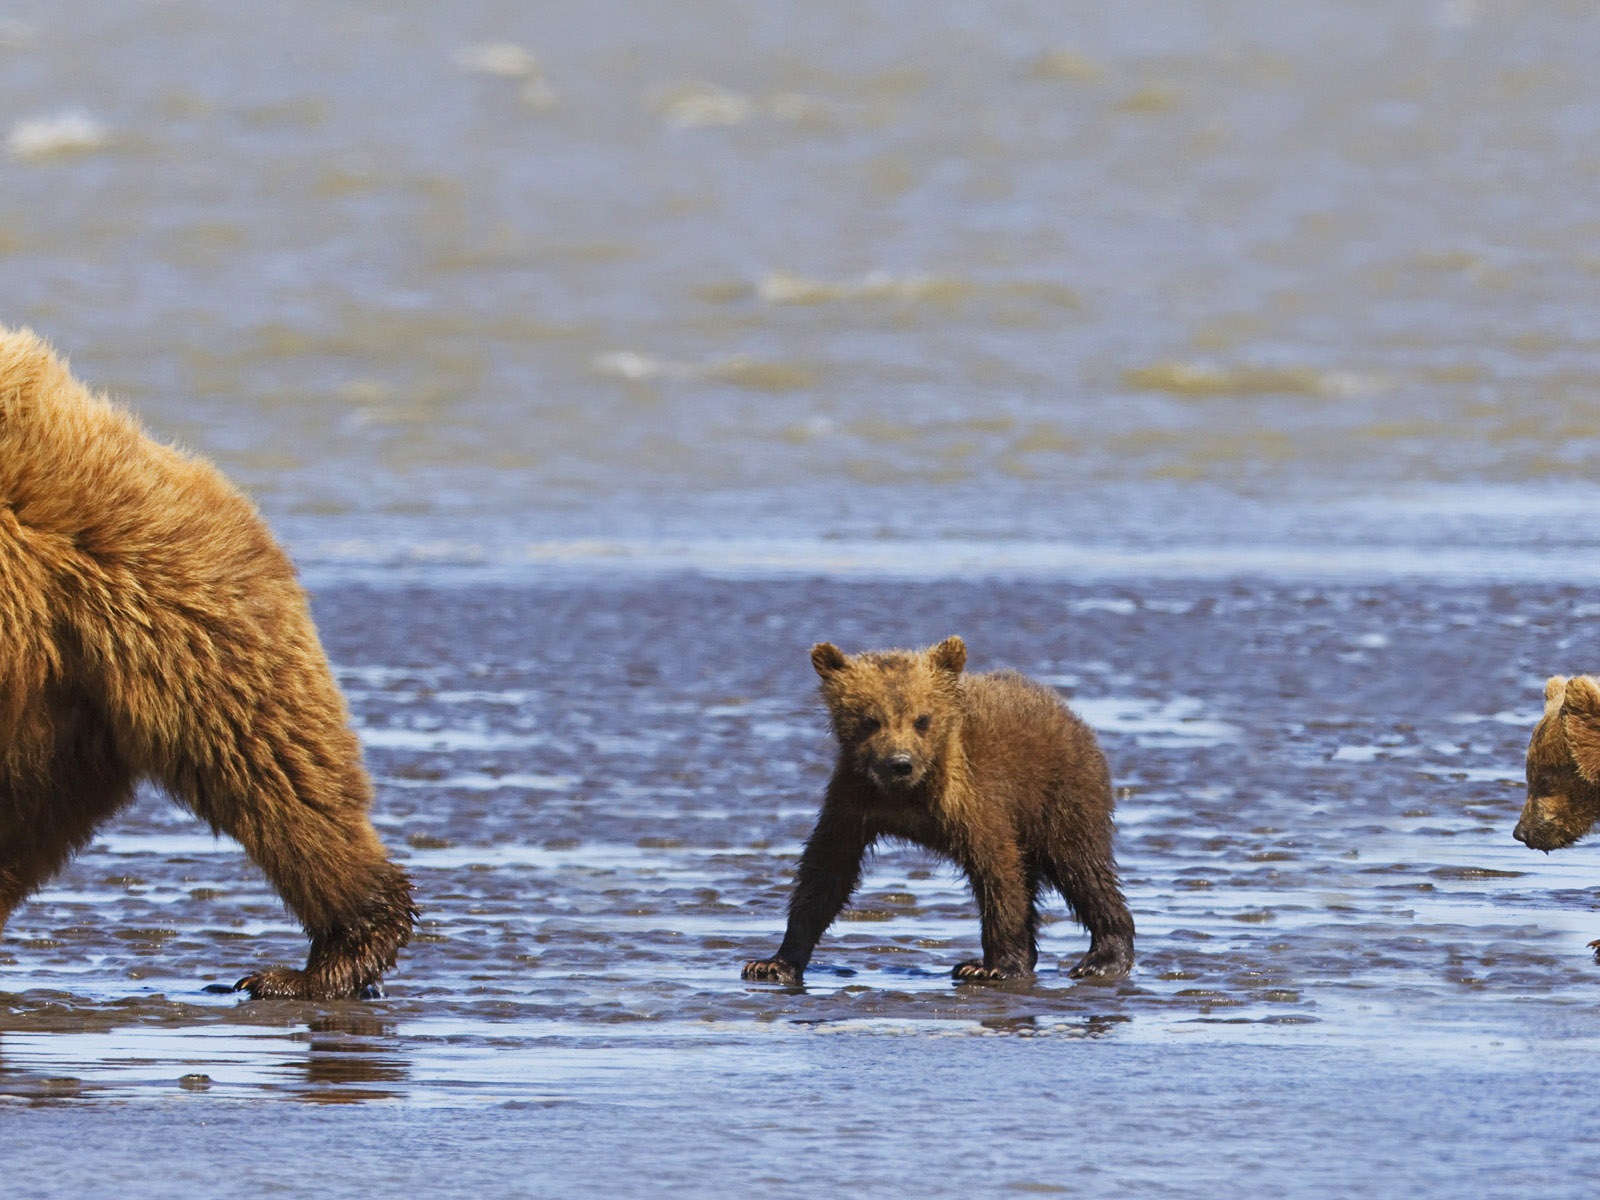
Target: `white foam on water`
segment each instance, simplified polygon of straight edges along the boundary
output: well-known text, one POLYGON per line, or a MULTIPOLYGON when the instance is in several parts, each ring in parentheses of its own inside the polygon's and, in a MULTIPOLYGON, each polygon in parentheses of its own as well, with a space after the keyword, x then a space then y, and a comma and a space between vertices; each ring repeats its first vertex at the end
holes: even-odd
POLYGON ((380 776, 379 781, 385 787, 427 790, 457 789, 469 791, 521 790, 563 792, 575 788, 581 781, 577 775, 522 773, 515 772, 502 775, 468 772, 449 775, 435 779, 416 779, 393 776, 380 776))
POLYGON ((391 750, 448 752, 463 751, 489 751, 527 749, 547 745, 549 741, 548 735, 533 732, 521 733, 465 728, 445 728, 425 730, 390 727, 363 727, 358 730, 362 742, 370 747, 391 750))
POLYGON ((111 138, 109 128, 84 112, 75 110, 44 117, 28 118, 14 122, 7 136, 6 147, 12 158, 25 161, 39 161, 65 155, 90 152, 103 148, 111 138))
POLYGON ((907 580, 1064 578, 1079 582, 1119 580, 1265 578, 1294 581, 1383 582, 1413 580, 1447 583, 1530 582, 1600 584, 1600 554, 1573 554, 1460 543, 1454 546, 1228 543, 1141 547, 1017 539, 974 542, 951 539, 890 538, 873 540, 773 536, 636 539, 580 538, 518 543, 438 538, 425 542, 347 539, 300 546, 297 557, 309 581, 401 584, 425 578, 428 582, 519 581, 565 571, 616 573, 695 572, 730 578, 781 578, 801 576, 907 580))
POLYGON ((1071 699, 1071 708, 1096 731, 1133 736, 1139 745, 1153 747, 1176 747, 1223 743, 1237 740, 1243 735, 1239 727, 1210 716, 1203 702, 1195 698, 1182 696, 1151 700, 1128 697, 1078 697, 1071 699))

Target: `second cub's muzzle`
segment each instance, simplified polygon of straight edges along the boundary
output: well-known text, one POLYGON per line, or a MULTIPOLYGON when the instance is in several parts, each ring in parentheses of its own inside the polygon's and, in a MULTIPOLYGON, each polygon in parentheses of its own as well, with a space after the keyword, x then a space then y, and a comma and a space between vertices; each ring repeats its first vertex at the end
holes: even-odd
POLYGON ((1542 798, 1529 798, 1512 833, 1514 839, 1531 848, 1546 852, 1570 846, 1582 833, 1572 829, 1550 802, 1542 798))

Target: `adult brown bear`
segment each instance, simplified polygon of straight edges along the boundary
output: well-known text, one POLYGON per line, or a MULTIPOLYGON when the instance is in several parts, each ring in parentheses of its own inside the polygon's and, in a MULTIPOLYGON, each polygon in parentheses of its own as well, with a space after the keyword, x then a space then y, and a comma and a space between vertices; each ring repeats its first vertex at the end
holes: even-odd
POLYGON ((256 997, 349 998, 376 984, 409 937, 415 916, 408 878, 388 860, 367 816, 373 790, 294 570, 252 505, 209 464, 151 440, 129 414, 87 391, 34 333, 0 329, 0 924, 128 801, 138 780, 150 780, 244 847, 301 922, 312 943, 305 969, 264 969, 236 985, 256 997))

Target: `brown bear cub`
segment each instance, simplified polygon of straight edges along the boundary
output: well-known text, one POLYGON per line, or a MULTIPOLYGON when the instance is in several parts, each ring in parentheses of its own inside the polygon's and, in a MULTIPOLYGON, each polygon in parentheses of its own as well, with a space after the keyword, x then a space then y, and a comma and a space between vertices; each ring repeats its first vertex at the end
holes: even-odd
MULTIPOLYGON (((1588 833, 1600 816, 1600 681, 1584 676, 1569 678, 1557 676, 1546 681, 1544 714, 1533 731, 1526 757, 1527 799, 1512 836, 1529 847, 1546 852, 1570 846, 1588 833)), ((1600 959, 1600 939, 1590 944, 1600 959)))
POLYGON ((1132 969, 1134 925, 1119 886, 1113 855, 1113 797, 1107 764, 1092 732, 1052 691, 1011 671, 965 676, 966 646, 953 636, 925 652, 883 651, 848 657, 832 644, 818 644, 811 654, 840 751, 818 821, 801 856, 785 937, 774 958, 746 963, 743 978, 799 984, 816 944, 860 882, 864 856, 881 837, 898 838, 930 848, 954 861, 965 872, 980 911, 983 958, 959 964, 952 973, 960 981, 999 981, 1031 977, 1037 960, 1037 897, 1045 884, 1059 891, 1092 938, 1089 950, 1070 972, 1073 977, 1116 979, 1132 969))
POLYGON ((1571 845, 1588 833, 1600 815, 1600 681, 1582 675, 1570 679, 1556 675, 1546 682, 1544 712, 1531 737, 1526 760, 1527 799, 1512 836, 1530 847, 1547 852, 1571 845))
POLYGON ((367 816, 373 790, 294 570, 252 505, 209 465, 150 439, 130 415, 84 389, 32 332, 0 330, 0 924, 131 798, 136 782, 146 779, 240 842, 302 924, 312 943, 306 968, 261 970, 235 985, 255 997, 352 998, 375 985, 409 938, 415 916, 408 877, 390 862, 367 816))

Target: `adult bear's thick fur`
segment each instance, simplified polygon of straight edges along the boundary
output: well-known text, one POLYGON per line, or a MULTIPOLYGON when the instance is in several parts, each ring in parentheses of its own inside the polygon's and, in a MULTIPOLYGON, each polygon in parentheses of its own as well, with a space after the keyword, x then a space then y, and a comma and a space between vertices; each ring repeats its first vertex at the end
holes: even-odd
POLYGON ((409 937, 415 915, 406 874, 389 862, 367 816, 373 790, 293 568, 252 505, 209 464, 152 440, 129 414, 87 391, 34 333, 0 329, 0 924, 130 799, 136 782, 148 778, 245 848, 302 923, 312 943, 305 970, 266 969, 238 983, 254 996, 323 998, 354 997, 378 981, 409 937))

